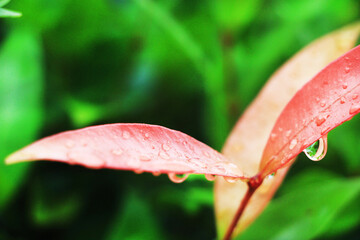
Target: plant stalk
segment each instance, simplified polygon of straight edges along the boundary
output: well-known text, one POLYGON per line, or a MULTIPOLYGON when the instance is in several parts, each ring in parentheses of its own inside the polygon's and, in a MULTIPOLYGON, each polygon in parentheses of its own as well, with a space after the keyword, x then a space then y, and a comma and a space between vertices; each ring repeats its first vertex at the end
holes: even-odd
POLYGON ((246 207, 252 196, 258 187, 261 185, 262 181, 262 180, 256 177, 251 179, 249 179, 251 180, 247 183, 248 187, 247 191, 241 202, 237 211, 232 220, 231 224, 230 224, 224 237, 223 240, 230 240, 233 233, 246 207))

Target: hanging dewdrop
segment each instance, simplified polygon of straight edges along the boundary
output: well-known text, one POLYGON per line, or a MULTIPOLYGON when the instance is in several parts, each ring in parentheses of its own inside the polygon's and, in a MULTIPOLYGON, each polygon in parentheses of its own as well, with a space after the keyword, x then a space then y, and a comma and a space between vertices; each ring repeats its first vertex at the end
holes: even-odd
POLYGON ((327 151, 327 135, 324 135, 318 140, 304 150, 304 152, 309 159, 313 161, 318 161, 322 160, 325 156, 327 151))

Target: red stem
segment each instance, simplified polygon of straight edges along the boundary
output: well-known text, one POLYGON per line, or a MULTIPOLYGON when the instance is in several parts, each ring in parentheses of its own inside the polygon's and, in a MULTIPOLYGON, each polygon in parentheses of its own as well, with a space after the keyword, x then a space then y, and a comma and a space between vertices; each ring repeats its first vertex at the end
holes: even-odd
POLYGON ((241 217, 250 199, 256 190, 261 184, 262 182, 263 181, 256 177, 251 179, 250 180, 248 183, 248 188, 246 193, 242 200, 240 205, 237 211, 232 220, 231 224, 230 224, 224 237, 223 240, 230 240, 233 233, 237 225, 237 224, 241 217))

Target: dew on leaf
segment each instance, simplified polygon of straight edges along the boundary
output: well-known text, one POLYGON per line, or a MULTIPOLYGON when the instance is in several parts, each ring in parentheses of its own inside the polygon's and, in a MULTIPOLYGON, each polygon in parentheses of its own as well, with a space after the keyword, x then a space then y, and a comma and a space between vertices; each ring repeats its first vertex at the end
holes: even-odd
POLYGON ((321 130, 321 134, 323 135, 330 131, 331 127, 329 126, 326 127, 321 130))
POLYGON ((138 174, 142 174, 143 172, 144 171, 140 169, 136 169, 135 171, 134 169, 134 173, 138 174))
POLYGON ((350 114, 354 114, 360 111, 360 104, 355 104, 351 106, 349 112, 350 114))
POLYGON ((350 67, 346 66, 348 67, 345 67, 345 73, 349 73, 350 71, 350 67))
POLYGON ((290 142, 289 149, 291 150, 297 145, 297 141, 298 140, 294 139, 290 142))
POLYGON ((204 156, 209 158, 210 156, 211 155, 207 152, 209 151, 203 151, 204 156))
POLYGON ((271 133, 270 138, 272 139, 270 140, 275 140, 275 139, 277 135, 275 133, 271 133))
POLYGON ((119 148, 117 149, 112 150, 112 153, 115 155, 119 156, 123 153, 122 149, 119 148))
POLYGON ((159 156, 164 159, 166 160, 170 159, 169 155, 165 152, 164 151, 160 151, 159 156))
POLYGON ((162 147, 164 151, 169 151, 170 149, 169 145, 168 145, 164 143, 163 145, 162 143, 162 147))
POLYGON ((223 176, 224 180, 229 183, 235 183, 238 179, 233 177, 223 176))
POLYGON ((209 181, 214 181, 216 177, 215 175, 209 174, 205 174, 205 178, 209 181))
POLYGON ((318 140, 304 150, 304 152, 309 159, 313 161, 318 161, 322 160, 325 156, 327 151, 327 135, 324 135, 318 140))
POLYGON ((358 95, 357 94, 353 94, 352 97, 353 100, 357 99, 358 95))
POLYGON ((68 142, 67 140, 65 144, 67 148, 71 148, 74 147, 75 144, 72 140, 68 140, 68 142))
POLYGON ((161 175, 161 172, 157 171, 153 171, 155 172, 152 172, 153 176, 157 176, 156 177, 161 175))
POLYGON ((288 130, 285 135, 287 137, 289 137, 291 134, 291 130, 288 130))
POLYGON ((266 177, 269 179, 275 178, 274 177, 276 174, 276 172, 274 172, 270 174, 266 177))
POLYGON ((326 120, 327 119, 323 116, 318 116, 315 121, 315 122, 317 126, 321 126, 326 120))
POLYGON ((171 181, 175 183, 181 183, 185 181, 189 175, 190 174, 180 174, 172 173, 168 173, 168 176, 171 181))
POLYGON ((342 87, 343 89, 347 89, 348 86, 347 83, 343 83, 342 87))
POLYGON ((124 131, 122 134, 123 138, 125 139, 129 139, 130 137, 130 133, 128 131, 124 131))
POLYGON ((145 155, 141 156, 140 155, 140 159, 139 157, 140 161, 146 162, 151 161, 151 158, 147 156, 143 156, 145 155))
POLYGON ((341 97, 340 99, 340 103, 343 104, 347 101, 346 100, 345 97, 341 97))
POLYGON ((325 107, 326 103, 325 100, 322 100, 320 103, 321 108, 322 107, 325 107))

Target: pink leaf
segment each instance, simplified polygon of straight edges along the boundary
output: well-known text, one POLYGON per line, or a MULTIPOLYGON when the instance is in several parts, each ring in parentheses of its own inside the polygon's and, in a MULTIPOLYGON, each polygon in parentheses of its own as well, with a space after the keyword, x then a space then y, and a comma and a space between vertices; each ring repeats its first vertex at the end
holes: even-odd
POLYGON ((7 163, 11 163, 34 160, 51 160, 65 162, 72 164, 79 164, 91 168, 105 168, 131 170, 137 172, 170 173, 169 177, 176 182, 181 182, 174 174, 192 173, 218 175, 230 177, 237 177, 244 178, 241 170, 233 163, 227 159, 221 154, 206 145, 183 133, 158 126, 142 124, 110 124, 98 126, 90 127, 78 130, 63 132, 40 140, 10 155, 6 160, 7 163))
MULTIPOLYGON (((246 174, 253 176, 258 173, 262 154, 273 127, 277 119, 282 111, 298 90, 316 74, 331 62, 354 47, 360 31, 360 25, 357 23, 345 27, 324 36, 310 44, 299 52, 282 66, 268 81, 257 97, 241 117, 227 140, 223 150, 224 155, 238 164, 246 174)), ((224 236, 226 230, 229 226, 238 208, 241 201, 244 197, 248 188, 247 184, 241 181, 231 184, 218 178, 215 183, 215 204, 218 232, 219 236, 224 236)), ((267 178, 264 181, 254 194, 240 219, 233 236, 235 236, 247 228, 264 209, 283 180, 290 165, 278 170, 275 176, 267 178)))
POLYGON ((289 163, 291 159, 297 155, 304 149, 326 134, 331 130, 360 112, 360 45, 350 51, 327 66, 302 88, 296 94, 287 105, 279 117, 271 133, 271 136, 264 150, 260 167, 260 172, 259 176, 264 177, 289 163))

